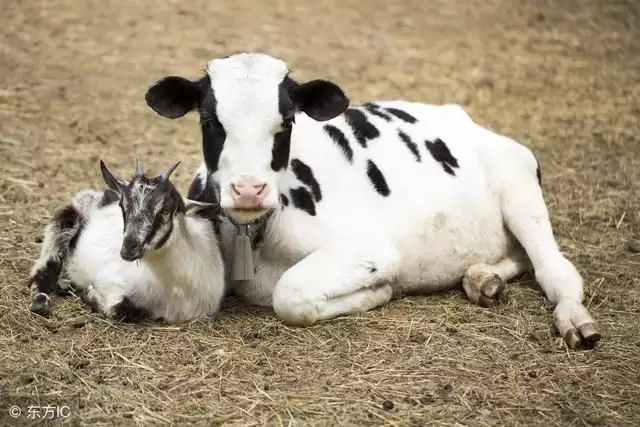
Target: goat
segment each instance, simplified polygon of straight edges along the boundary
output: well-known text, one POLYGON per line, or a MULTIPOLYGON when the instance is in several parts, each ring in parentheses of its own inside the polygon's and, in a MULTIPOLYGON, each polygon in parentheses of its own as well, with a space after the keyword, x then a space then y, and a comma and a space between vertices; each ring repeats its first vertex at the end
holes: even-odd
POLYGON ((51 310, 50 293, 73 289, 78 291, 82 300, 104 316, 115 320, 134 321, 148 319, 173 323, 216 314, 225 293, 225 278, 223 260, 213 225, 217 219, 219 205, 184 200, 169 179, 179 161, 154 178, 145 177, 141 162, 137 160, 135 175, 128 181, 116 176, 104 161, 100 159, 100 167, 103 178, 108 187, 105 191, 85 190, 76 193, 71 203, 59 209, 46 226, 40 254, 31 271, 32 299, 31 310, 46 316, 51 310))

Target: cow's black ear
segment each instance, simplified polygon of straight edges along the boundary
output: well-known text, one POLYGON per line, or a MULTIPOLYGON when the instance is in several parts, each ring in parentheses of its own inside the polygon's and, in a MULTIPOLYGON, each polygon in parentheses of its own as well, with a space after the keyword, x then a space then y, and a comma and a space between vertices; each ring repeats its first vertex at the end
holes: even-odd
POLYGON ((148 89, 145 98, 147 104, 157 113, 172 120, 183 116, 196 108, 201 97, 201 88, 198 82, 193 82, 184 78, 175 76, 170 76, 162 79, 157 82, 148 89))
POLYGON ((336 117, 344 112, 348 107, 350 102, 347 96, 337 84, 324 80, 314 80, 297 86, 294 93, 294 102, 297 108, 302 111, 315 120, 320 121, 326 121, 336 117))

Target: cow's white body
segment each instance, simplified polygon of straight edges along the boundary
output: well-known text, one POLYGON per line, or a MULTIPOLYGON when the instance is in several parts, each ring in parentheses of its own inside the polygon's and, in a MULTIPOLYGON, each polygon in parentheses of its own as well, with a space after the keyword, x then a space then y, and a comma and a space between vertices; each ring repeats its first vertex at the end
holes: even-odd
MULTIPOLYGON (((254 304, 270 305, 276 284, 284 272, 311 253, 327 245, 345 246, 356 245, 389 266, 385 278, 391 281, 394 294, 434 291, 454 286, 459 283, 468 267, 478 263, 494 264, 520 249, 506 229, 501 212, 502 185, 509 184, 517 187, 522 180, 537 186, 535 158, 529 150, 511 140, 477 126, 462 109, 454 105, 438 106, 401 102, 378 103, 378 105, 398 106, 418 119, 418 123, 389 122, 374 116, 367 116, 381 132, 380 138, 370 141, 366 150, 351 138, 350 144, 354 151, 352 165, 321 128, 328 123, 338 127, 348 136, 352 133, 343 116, 322 124, 299 113, 292 135, 291 158, 298 158, 311 167, 322 191, 322 201, 316 204, 316 217, 296 208, 277 209, 268 223, 264 243, 257 255, 257 276, 255 280, 234 285, 238 292, 254 304), (424 140, 443 139, 460 165, 453 176, 444 172, 442 166, 428 153, 424 140), (384 174, 391 194, 385 198, 376 192, 365 171, 370 158, 384 174), (422 162, 415 161, 412 153, 397 136, 398 125, 417 144, 422 162)), ((280 177, 279 188, 295 188, 302 184, 290 173, 280 177)), ((226 248, 231 248, 234 229, 227 228, 224 238, 226 248)), ((317 274, 321 278, 336 266, 331 261, 317 274)))
MULTIPOLYGON (((197 173, 195 187, 219 188, 221 208, 237 221, 261 215, 260 209, 274 208, 274 213, 268 220, 262 243, 256 250, 256 278, 232 284, 235 292, 254 304, 271 305, 286 323, 304 325, 343 314, 367 311, 403 294, 437 291, 461 284, 471 301, 485 306, 499 297, 504 281, 532 268, 548 299, 557 306, 554 313, 556 326, 572 348, 583 340, 593 342, 600 338, 595 323, 582 304, 583 286, 580 274, 558 249, 541 191, 537 161, 529 149, 508 138, 478 125, 458 106, 389 101, 347 109, 344 94, 333 83, 317 80, 301 84, 288 80, 286 63, 264 54, 240 54, 209 62, 206 77, 195 83, 179 77, 166 77, 147 91, 147 103, 159 114, 174 119, 196 109, 200 111, 205 161, 197 173), (239 182, 258 184, 269 191, 253 213, 234 203, 245 196, 234 187, 239 182), (278 167, 278 136, 291 128, 288 168, 278 167), (313 201, 313 210, 292 202, 293 189, 303 189, 313 201), (317 189, 295 171, 294 162, 302 163, 321 191, 321 199, 315 195, 317 189), (287 123, 293 110, 296 118, 292 127, 287 123), (371 176, 384 177, 385 187, 371 176), (410 149, 405 140, 410 140, 418 151, 410 149), (372 161, 377 172, 370 174, 372 161)), ((221 236, 228 259, 232 259, 235 227, 224 221, 221 236)))

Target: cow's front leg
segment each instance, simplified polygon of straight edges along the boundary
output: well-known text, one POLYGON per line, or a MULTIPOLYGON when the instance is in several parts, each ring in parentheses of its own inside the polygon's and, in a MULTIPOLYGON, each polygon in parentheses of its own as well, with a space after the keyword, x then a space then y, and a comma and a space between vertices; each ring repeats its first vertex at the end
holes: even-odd
POLYGON ((311 254, 285 272, 276 285, 273 295, 273 308, 284 323, 301 326, 310 325, 318 321, 352 313, 364 312, 389 302, 392 297, 392 284, 395 280, 400 259, 399 253, 388 241, 371 242, 368 238, 367 244, 356 244, 352 241, 338 244, 324 246, 311 254))

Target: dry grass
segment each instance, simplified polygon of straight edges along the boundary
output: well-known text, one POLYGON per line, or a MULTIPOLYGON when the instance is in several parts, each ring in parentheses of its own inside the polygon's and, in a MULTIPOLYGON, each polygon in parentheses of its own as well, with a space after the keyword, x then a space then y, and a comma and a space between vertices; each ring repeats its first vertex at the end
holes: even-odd
POLYGON ((334 1, 142 1, 4 0, 0 22, 0 283, 0 424, 13 422, 6 414, 8 404, 66 404, 72 408, 71 424, 115 425, 176 423, 183 424, 414 425, 424 424, 515 425, 640 425, 640 255, 627 251, 626 243, 640 236, 640 78, 640 4, 635 0, 552 1, 500 0, 454 1, 444 0, 334 1), (99 184, 97 158, 102 155, 122 171, 131 169, 135 155, 144 157, 148 170, 157 170, 180 158, 184 163, 176 175, 183 190, 200 159, 196 117, 174 122, 160 118, 145 107, 143 94, 149 84, 168 73, 196 77, 207 59, 242 50, 261 50, 287 59, 299 79, 327 77, 342 85, 354 101, 383 98, 463 103, 478 121, 514 137, 536 150, 543 165, 544 188, 560 245, 584 274, 589 306, 606 336, 594 351, 569 352, 550 331, 551 312, 532 282, 509 285, 509 303, 491 311, 471 305, 461 293, 403 299, 371 313, 337 319, 302 330, 283 326, 272 313, 230 301, 216 320, 170 327, 117 325, 92 316, 77 301, 58 302, 51 320, 29 313, 25 276, 38 250, 37 238, 49 212, 79 188, 99 184))

